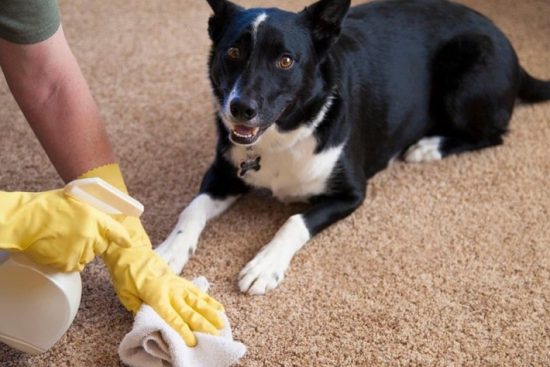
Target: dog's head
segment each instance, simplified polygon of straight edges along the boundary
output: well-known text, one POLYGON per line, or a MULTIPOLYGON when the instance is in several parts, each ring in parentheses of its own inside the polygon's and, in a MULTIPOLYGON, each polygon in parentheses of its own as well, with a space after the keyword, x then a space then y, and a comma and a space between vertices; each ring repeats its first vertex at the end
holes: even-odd
POLYGON ((350 0, 320 0, 297 14, 273 8, 267 9, 245 9, 226 0, 207 0, 214 13, 209 20, 209 34, 213 43, 209 64, 209 73, 213 89, 220 106, 220 116, 228 130, 233 143, 241 145, 253 145, 271 125, 283 131, 295 130, 301 122, 300 115, 304 116, 305 112, 301 111, 324 87, 320 74, 320 69, 329 49, 339 36, 341 24, 350 6, 350 0))

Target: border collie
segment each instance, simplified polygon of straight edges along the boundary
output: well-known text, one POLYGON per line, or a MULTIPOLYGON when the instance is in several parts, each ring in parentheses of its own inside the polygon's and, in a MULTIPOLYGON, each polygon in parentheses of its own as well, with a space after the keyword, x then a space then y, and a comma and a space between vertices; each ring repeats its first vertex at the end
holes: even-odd
POLYGON ((217 106, 217 129, 219 134, 215 159, 205 175, 198 195, 181 214, 175 228, 158 250, 178 272, 194 251, 206 222, 228 209, 239 197, 254 189, 266 189, 283 202, 305 201, 309 204, 306 210, 289 218, 272 239, 240 272, 239 290, 253 294, 263 294, 280 284, 294 255, 312 236, 353 212, 364 201, 367 180, 384 168, 397 156, 411 162, 435 161, 447 156, 502 144, 516 100, 536 102, 550 99, 550 82, 535 79, 519 66, 517 55, 506 36, 486 17, 460 4, 442 0, 399 0, 377 1, 350 8, 350 0, 321 0, 296 13, 270 8, 245 9, 226 0, 207 0, 213 12, 207 25, 212 47, 209 59, 209 75, 217 106))

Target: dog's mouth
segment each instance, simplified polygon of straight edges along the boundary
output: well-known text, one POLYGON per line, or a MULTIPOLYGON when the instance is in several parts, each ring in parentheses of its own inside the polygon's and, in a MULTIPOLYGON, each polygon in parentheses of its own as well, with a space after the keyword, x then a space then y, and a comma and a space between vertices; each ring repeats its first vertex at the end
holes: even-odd
POLYGON ((230 132, 229 137, 231 141, 235 144, 240 145, 247 146, 255 144, 264 132, 271 126, 278 121, 283 114, 289 109, 290 103, 288 103, 282 110, 272 123, 261 123, 262 126, 257 126, 253 127, 243 124, 237 123, 234 121, 228 120, 230 121, 224 120, 229 128, 230 132))
POLYGON ((255 143, 266 129, 266 128, 255 127, 251 127, 244 125, 238 124, 233 125, 230 133, 230 137, 231 141, 237 144, 242 145, 250 145, 255 143))

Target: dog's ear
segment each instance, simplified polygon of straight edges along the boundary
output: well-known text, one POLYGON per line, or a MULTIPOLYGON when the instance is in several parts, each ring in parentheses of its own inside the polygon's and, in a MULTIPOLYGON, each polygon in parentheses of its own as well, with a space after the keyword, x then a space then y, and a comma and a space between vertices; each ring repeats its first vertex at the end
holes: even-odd
POLYGON ((242 8, 235 4, 229 1, 225 0, 207 0, 207 1, 214 13, 209 20, 209 25, 208 30, 211 40, 215 43, 217 42, 223 33, 225 26, 228 22, 229 18, 238 11, 242 9, 242 8))
POLYGON ((219 14, 223 12, 224 8, 228 3, 228 1, 224 0, 207 0, 207 1, 214 13, 215 14, 219 14))
POLYGON ((352 0, 319 0, 319 1, 305 8, 301 13, 312 32, 312 36, 316 49, 321 53, 325 52, 336 40, 340 33, 342 22, 348 11, 352 0))

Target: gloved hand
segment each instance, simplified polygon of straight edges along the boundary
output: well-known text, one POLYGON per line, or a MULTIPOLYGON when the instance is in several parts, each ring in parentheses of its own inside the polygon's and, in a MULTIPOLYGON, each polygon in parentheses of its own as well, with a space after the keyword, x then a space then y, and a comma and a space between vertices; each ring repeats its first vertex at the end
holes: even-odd
MULTIPOLYGON (((223 322, 217 312, 223 310, 223 306, 191 283, 173 273, 164 260, 157 255, 152 249, 151 243, 139 219, 134 217, 122 217, 121 222, 125 227, 130 235, 132 247, 125 249, 114 244, 109 247, 102 257, 110 272, 114 287, 121 302, 128 310, 136 313, 143 302, 150 306, 172 327, 180 334, 188 346, 196 346, 196 339, 191 331, 200 331, 216 335, 223 326, 223 322)), ((124 192, 128 192, 118 165, 113 163, 93 169, 78 178, 98 177, 124 192)))
POLYGON ((176 275, 163 260, 150 247, 138 246, 140 247, 123 248, 113 244, 101 255, 110 272, 116 292, 122 304, 129 310, 136 313, 143 302, 149 305, 172 327, 179 333, 187 345, 191 347, 196 346, 196 339, 191 330, 204 332, 218 336, 218 329, 223 328, 223 322, 218 312, 223 310, 223 306, 205 293, 200 290, 190 282, 176 275))
POLYGON ((112 217, 84 203, 80 202, 65 195, 61 189, 39 193, 15 192, 6 192, 0 191, 0 248, 10 251, 22 251, 34 261, 41 264, 51 266, 60 271, 79 271, 97 255, 102 254, 112 241, 123 247, 128 247, 132 245, 126 229, 112 217))

